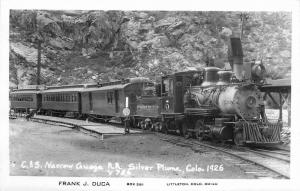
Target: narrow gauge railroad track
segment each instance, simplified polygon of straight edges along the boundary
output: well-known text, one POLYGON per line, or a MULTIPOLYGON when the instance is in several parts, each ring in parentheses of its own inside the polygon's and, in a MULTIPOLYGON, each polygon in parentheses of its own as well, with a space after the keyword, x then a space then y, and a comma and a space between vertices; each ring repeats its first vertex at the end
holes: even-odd
POLYGON ((286 151, 284 152, 276 151, 261 149, 246 149, 246 151, 258 154, 264 156, 280 160, 285 162, 290 163, 290 153, 286 151))
POLYGON ((187 139, 173 135, 168 135, 160 133, 156 134, 163 140, 174 144, 179 146, 188 147, 197 152, 207 152, 208 150, 218 152, 224 154, 223 158, 244 170, 245 174, 252 174, 258 178, 279 178, 288 179, 290 178, 289 171, 289 162, 284 160, 275 158, 271 156, 262 155, 257 153, 259 151, 253 152, 247 148, 236 149, 232 148, 225 148, 221 146, 214 146, 210 144, 200 142, 196 140, 187 139))
MULTIPOLYGON (((259 178, 282 178, 289 179, 289 153, 285 151, 285 153, 259 149, 254 150, 246 148, 231 148, 224 146, 217 146, 210 144, 191 139, 186 139, 182 137, 174 135, 159 133, 155 133, 163 140, 172 143, 179 146, 186 147, 190 148, 196 152, 204 152, 213 151, 224 154, 224 159, 230 162, 244 170, 248 174, 252 174, 259 178), (281 154, 287 158, 272 156, 270 153, 281 154), (262 153, 264 152, 268 152, 270 154, 262 153)), ((40 122, 49 124, 62 126, 78 130, 86 134, 99 138, 103 139, 103 135, 98 132, 88 129, 76 124, 69 122, 65 122, 53 120, 36 118, 32 117, 30 121, 40 122)), ((120 127, 120 124, 114 124, 120 127)), ((20 117, 25 117, 23 116, 17 116, 20 117)))
POLYGON ((251 152, 260 155, 270 158, 275 158, 273 159, 281 160, 285 162, 290 162, 290 152, 289 150, 281 149, 274 147, 269 147, 265 149, 252 147, 251 146, 247 147, 240 147, 235 145, 225 144, 215 144, 212 142, 203 142, 212 146, 221 147, 219 146, 229 149, 233 149, 238 151, 251 152))
POLYGON ((271 150, 258 148, 254 148, 255 151, 260 151, 268 153, 271 153, 278 154, 286 156, 290 156, 290 150, 281 149, 271 150))

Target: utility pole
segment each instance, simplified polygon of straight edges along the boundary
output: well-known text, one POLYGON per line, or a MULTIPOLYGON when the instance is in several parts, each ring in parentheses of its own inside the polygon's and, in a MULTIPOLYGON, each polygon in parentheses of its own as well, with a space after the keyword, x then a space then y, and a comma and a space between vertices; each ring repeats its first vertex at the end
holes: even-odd
POLYGON ((244 28, 245 22, 246 21, 250 18, 249 17, 246 13, 242 13, 240 14, 241 24, 240 31, 241 31, 240 35, 240 39, 242 40, 244 28))
POLYGON ((37 43, 37 69, 36 80, 36 84, 39 85, 41 84, 41 57, 42 47, 41 45, 43 41, 43 37, 42 30, 43 30, 38 24, 37 16, 38 12, 37 10, 35 17, 34 16, 35 22, 35 30, 34 34, 35 38, 35 43, 37 43))
POLYGON ((38 47, 37 52, 38 50, 37 59, 37 74, 36 81, 37 85, 40 85, 40 80, 41 64, 41 41, 42 40, 38 39, 38 47))

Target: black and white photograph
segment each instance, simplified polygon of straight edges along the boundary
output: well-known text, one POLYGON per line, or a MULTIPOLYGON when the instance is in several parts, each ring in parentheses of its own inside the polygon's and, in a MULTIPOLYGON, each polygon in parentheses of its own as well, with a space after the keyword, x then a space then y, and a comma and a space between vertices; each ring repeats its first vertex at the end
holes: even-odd
POLYGON ((237 1, 228 1, 227 8, 219 7, 201 8, 202 1, 181 10, 180 5, 172 8, 131 8, 133 2, 125 7, 111 5, 103 8, 100 1, 84 7, 85 1, 76 1, 76 6, 41 6, 20 6, 3 1, 6 15, 1 14, 1 25, 6 26, 8 34, 1 39, 7 40, 5 51, 1 51, 1 59, 6 63, 2 66, 7 72, 1 98, 7 103, 2 107, 4 124, 5 150, 1 167, 6 183, 3 190, 25 190, 14 182, 25 181, 20 184, 27 190, 31 190, 28 182, 33 181, 36 190, 107 190, 152 189, 157 186, 165 190, 235 190, 234 182, 243 182, 236 186, 249 191, 253 180, 262 188, 253 186, 253 190, 281 190, 285 184, 287 190, 295 190, 295 177, 291 174, 298 171, 290 164, 298 162, 294 151, 299 149, 295 144, 298 139, 296 102, 297 97, 292 97, 292 76, 298 78, 294 72, 295 56, 299 57, 299 35, 295 37, 295 15, 299 15, 300 1, 291 1, 283 5, 287 7, 270 9, 258 6, 257 10, 231 9, 237 1), (299 7, 292 8, 293 3, 299 7))

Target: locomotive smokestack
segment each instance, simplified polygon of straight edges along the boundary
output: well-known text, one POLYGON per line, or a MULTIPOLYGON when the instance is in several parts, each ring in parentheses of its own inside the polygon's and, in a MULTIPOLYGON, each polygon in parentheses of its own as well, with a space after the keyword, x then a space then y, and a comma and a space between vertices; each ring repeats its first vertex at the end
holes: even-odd
POLYGON ((230 40, 228 48, 228 59, 232 69, 237 79, 242 80, 243 78, 243 52, 242 48, 241 39, 238 37, 231 37, 230 40))

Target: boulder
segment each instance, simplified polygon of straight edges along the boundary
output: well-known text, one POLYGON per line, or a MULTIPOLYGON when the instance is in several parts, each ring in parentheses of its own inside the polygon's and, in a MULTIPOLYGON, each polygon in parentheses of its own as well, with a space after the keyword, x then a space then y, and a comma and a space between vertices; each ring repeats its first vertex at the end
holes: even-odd
MULTIPOLYGON (((22 57, 28 62, 35 63, 36 65, 37 61, 37 49, 36 49, 32 47, 27 46, 21 43, 20 42, 16 43, 11 42, 10 45, 10 49, 16 54, 22 57)), ((41 54, 41 61, 44 62, 45 62, 46 58, 44 54, 41 54)))
POLYGON ((159 48, 166 47, 170 45, 169 39, 165 36, 159 36, 155 37, 155 38, 151 40, 152 46, 152 48, 156 49, 159 48))
POLYGON ((49 42, 50 45, 56 48, 61 49, 65 49, 69 50, 73 49, 74 45, 74 43, 72 42, 65 41, 60 38, 53 38, 55 39, 50 39, 49 42))

